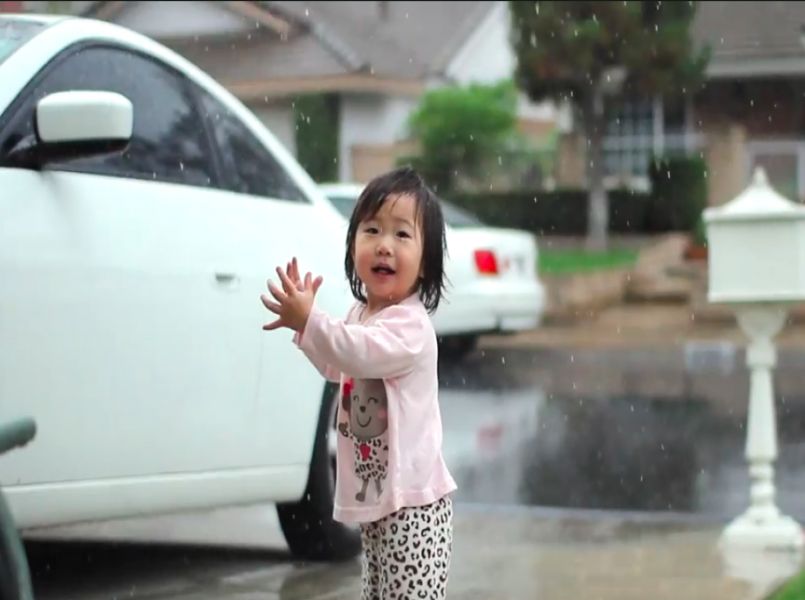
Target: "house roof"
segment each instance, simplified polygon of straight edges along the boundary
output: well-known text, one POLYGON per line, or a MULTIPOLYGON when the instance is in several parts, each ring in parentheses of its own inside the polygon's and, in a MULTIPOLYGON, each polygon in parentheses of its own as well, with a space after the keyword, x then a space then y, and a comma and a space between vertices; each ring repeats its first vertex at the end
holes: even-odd
MULTIPOLYGON (((351 1, 329 2, 264 1, 260 2, 217 2, 218 7, 236 13, 246 20, 261 24, 247 37, 240 33, 194 36, 155 36, 202 68, 241 96, 273 95, 303 91, 351 90, 368 91, 392 88, 401 93, 419 94, 429 77, 443 74, 451 60, 497 2, 491 1, 424 2, 409 1, 371 2, 351 1)), ((84 15, 119 22, 138 2, 105 1, 92 3, 84 15)))
POLYGON ((269 8, 307 23, 318 39, 349 60, 353 68, 362 69, 381 76, 421 79, 442 74, 455 54, 496 3, 492 1, 422 2, 416 1, 392 1, 386 2, 352 1, 341 2, 323 1, 302 2, 290 1, 262 2, 269 8))
POLYGON ((692 31, 694 40, 700 44, 709 43, 712 52, 707 74, 711 78, 757 77, 764 76, 805 74, 805 46, 803 42, 803 28, 805 24, 805 2, 768 1, 764 2, 703 1, 699 3, 692 31))

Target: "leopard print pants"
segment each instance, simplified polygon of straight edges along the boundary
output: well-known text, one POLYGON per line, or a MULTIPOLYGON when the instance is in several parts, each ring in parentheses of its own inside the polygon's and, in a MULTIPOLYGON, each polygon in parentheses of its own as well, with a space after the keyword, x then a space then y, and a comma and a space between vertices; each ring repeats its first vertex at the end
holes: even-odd
POLYGON ((449 497, 445 497, 428 506, 404 508, 378 521, 361 525, 361 535, 363 548, 361 600, 440 600, 445 598, 452 550, 452 503, 449 497))

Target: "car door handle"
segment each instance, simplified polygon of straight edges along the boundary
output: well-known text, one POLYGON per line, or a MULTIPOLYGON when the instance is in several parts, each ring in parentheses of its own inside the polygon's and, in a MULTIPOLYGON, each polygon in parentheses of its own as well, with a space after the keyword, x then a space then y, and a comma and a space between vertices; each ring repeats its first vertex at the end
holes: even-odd
POLYGON ((215 279, 218 284, 225 285, 235 284, 238 280, 237 274, 230 272, 215 272, 215 279))

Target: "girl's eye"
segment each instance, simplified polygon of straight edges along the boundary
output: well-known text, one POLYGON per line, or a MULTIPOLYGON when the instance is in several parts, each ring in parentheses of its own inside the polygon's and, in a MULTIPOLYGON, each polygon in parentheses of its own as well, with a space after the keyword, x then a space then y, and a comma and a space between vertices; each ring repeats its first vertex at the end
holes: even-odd
POLYGON ((378 232, 378 230, 376 227, 372 226, 368 226, 363 230, 368 233, 374 234, 378 232))
POLYGON ((399 231, 398 234, 399 237, 405 238, 409 238, 411 237, 409 233, 405 231, 399 231))

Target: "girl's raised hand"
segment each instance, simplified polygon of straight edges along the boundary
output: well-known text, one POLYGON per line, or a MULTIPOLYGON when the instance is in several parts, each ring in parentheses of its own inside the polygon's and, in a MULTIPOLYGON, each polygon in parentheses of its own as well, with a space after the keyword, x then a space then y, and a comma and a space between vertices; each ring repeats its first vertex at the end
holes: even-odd
POLYGON ((320 276, 314 279, 309 271, 303 281, 300 277, 296 257, 287 266, 285 272, 278 266, 276 270, 282 285, 282 289, 278 288, 273 282, 268 281, 268 289, 276 303, 266 294, 261 295, 261 300, 265 307, 279 317, 274 322, 264 325, 263 329, 268 331, 284 327, 300 332, 304 329, 314 302, 315 296, 324 279, 320 276))

